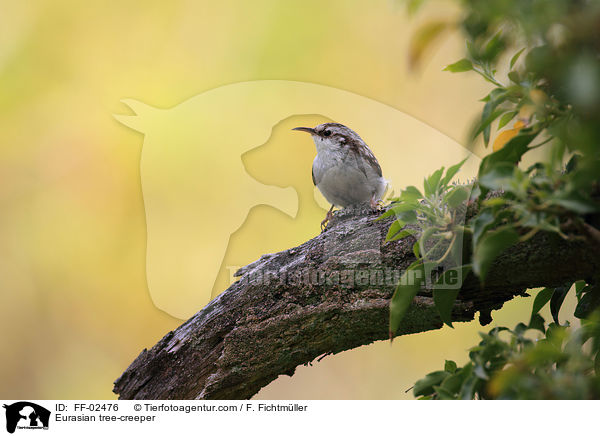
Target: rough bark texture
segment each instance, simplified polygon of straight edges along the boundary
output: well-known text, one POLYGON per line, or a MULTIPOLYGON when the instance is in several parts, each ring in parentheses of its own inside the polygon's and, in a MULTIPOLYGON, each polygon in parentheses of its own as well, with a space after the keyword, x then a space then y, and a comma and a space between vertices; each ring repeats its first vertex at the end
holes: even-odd
MULTIPOLYGON (((391 220, 376 221, 373 213, 351 213, 340 211, 326 232, 297 247, 264 257, 240 270, 241 279, 177 329, 169 333, 150 350, 144 350, 115 383, 114 391, 123 399, 248 399, 281 374, 293 375, 297 365, 306 364, 323 355, 336 353, 388 338, 389 301, 394 289, 394 281, 414 259, 412 237, 389 243, 383 243, 391 220)), ((480 322, 486 324, 491 321, 490 312, 501 307, 504 302, 532 287, 561 285, 568 281, 588 278, 598 271, 600 255, 584 241, 568 242, 549 234, 539 234, 525 243, 514 246, 498 258, 488 274, 484 289, 475 277, 469 276, 464 283, 453 310, 453 321, 470 321, 480 311, 480 322)), ((430 294, 425 291, 416 297, 397 334, 402 335, 440 328, 442 324, 430 294)))

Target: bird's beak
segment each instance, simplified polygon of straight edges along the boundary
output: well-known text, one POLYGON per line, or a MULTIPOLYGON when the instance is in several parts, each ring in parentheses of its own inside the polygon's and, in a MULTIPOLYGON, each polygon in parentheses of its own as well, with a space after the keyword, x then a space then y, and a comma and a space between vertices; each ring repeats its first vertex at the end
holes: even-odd
POLYGON ((302 131, 310 133, 312 135, 316 134, 316 133, 315 129, 307 127, 298 127, 291 129, 293 130, 302 131))

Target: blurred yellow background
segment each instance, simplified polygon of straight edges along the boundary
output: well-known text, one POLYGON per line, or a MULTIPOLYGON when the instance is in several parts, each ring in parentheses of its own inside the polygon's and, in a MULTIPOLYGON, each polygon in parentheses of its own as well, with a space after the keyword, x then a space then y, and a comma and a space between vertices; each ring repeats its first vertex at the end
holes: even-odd
MULTIPOLYGON (((459 34, 449 35, 415 73, 407 68, 407 46, 418 23, 458 13, 452 4, 433 3, 412 20, 397 2, 388 0, 288 1, 155 1, 87 2, 44 0, 33 2, 5 2, 0 20, 0 292, 1 324, 0 394, 3 398, 60 399, 113 399, 112 383, 144 347, 149 347, 182 321, 152 300, 146 278, 147 226, 139 165, 145 137, 114 119, 113 114, 133 114, 120 100, 131 98, 161 109, 171 108, 207 90, 236 82, 271 79, 301 81, 346 90, 396 108, 462 144, 488 86, 470 74, 453 75, 440 70, 461 57, 464 43, 459 34)), ((416 379, 441 366, 445 358, 462 361, 481 327, 475 323, 397 339, 393 345, 378 343, 327 358, 309 368, 301 367, 293 377, 281 377, 259 393, 257 398, 340 399, 384 399, 413 397, 404 392, 416 379)), ((295 220, 273 206, 253 206, 240 230, 232 234, 225 257, 216 274, 212 295, 218 294, 230 283, 228 266, 245 264, 268 252, 284 249, 315 236, 323 212, 312 196, 310 166, 315 150, 306 137, 288 135, 290 127, 325 122, 324 116, 300 114, 278 123, 263 147, 243 153, 241 160, 249 175, 262 183, 296 190, 299 210, 295 220)), ((238 205, 235 195, 218 195, 227 180, 209 180, 217 194, 205 201, 217 218, 238 205)), ((495 322, 511 325, 526 317, 532 301, 517 298, 496 315, 495 322)), ((427 153, 404 155, 400 144, 395 162, 427 161, 427 153)), ((228 162, 239 158, 218 147, 218 134, 211 158, 228 162)), ((413 131, 398 131, 401 144, 418 141, 413 131)), ((185 312, 193 313, 202 307, 188 307, 185 312)))

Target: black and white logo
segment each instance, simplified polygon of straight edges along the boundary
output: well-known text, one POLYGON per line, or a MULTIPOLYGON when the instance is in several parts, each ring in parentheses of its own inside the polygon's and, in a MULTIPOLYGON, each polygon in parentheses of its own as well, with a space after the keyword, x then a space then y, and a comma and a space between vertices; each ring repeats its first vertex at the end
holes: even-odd
POLYGON ((9 433, 14 433, 16 429, 48 429, 51 412, 45 408, 34 403, 25 401, 22 401, 11 404, 2 406, 6 409, 6 428, 9 433))

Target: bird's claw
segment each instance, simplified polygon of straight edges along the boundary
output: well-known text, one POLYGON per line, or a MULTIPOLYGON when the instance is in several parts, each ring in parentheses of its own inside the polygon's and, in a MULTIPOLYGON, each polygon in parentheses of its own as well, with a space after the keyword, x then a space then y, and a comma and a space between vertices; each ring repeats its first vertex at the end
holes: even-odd
POLYGON ((333 206, 327 213, 327 214, 325 218, 321 223, 321 233, 325 231, 327 229, 327 225, 329 221, 333 218, 333 211, 332 213, 333 206))
POLYGON ((381 199, 378 199, 372 198, 370 202, 371 209, 375 212, 380 211, 383 209, 384 203, 381 199))

